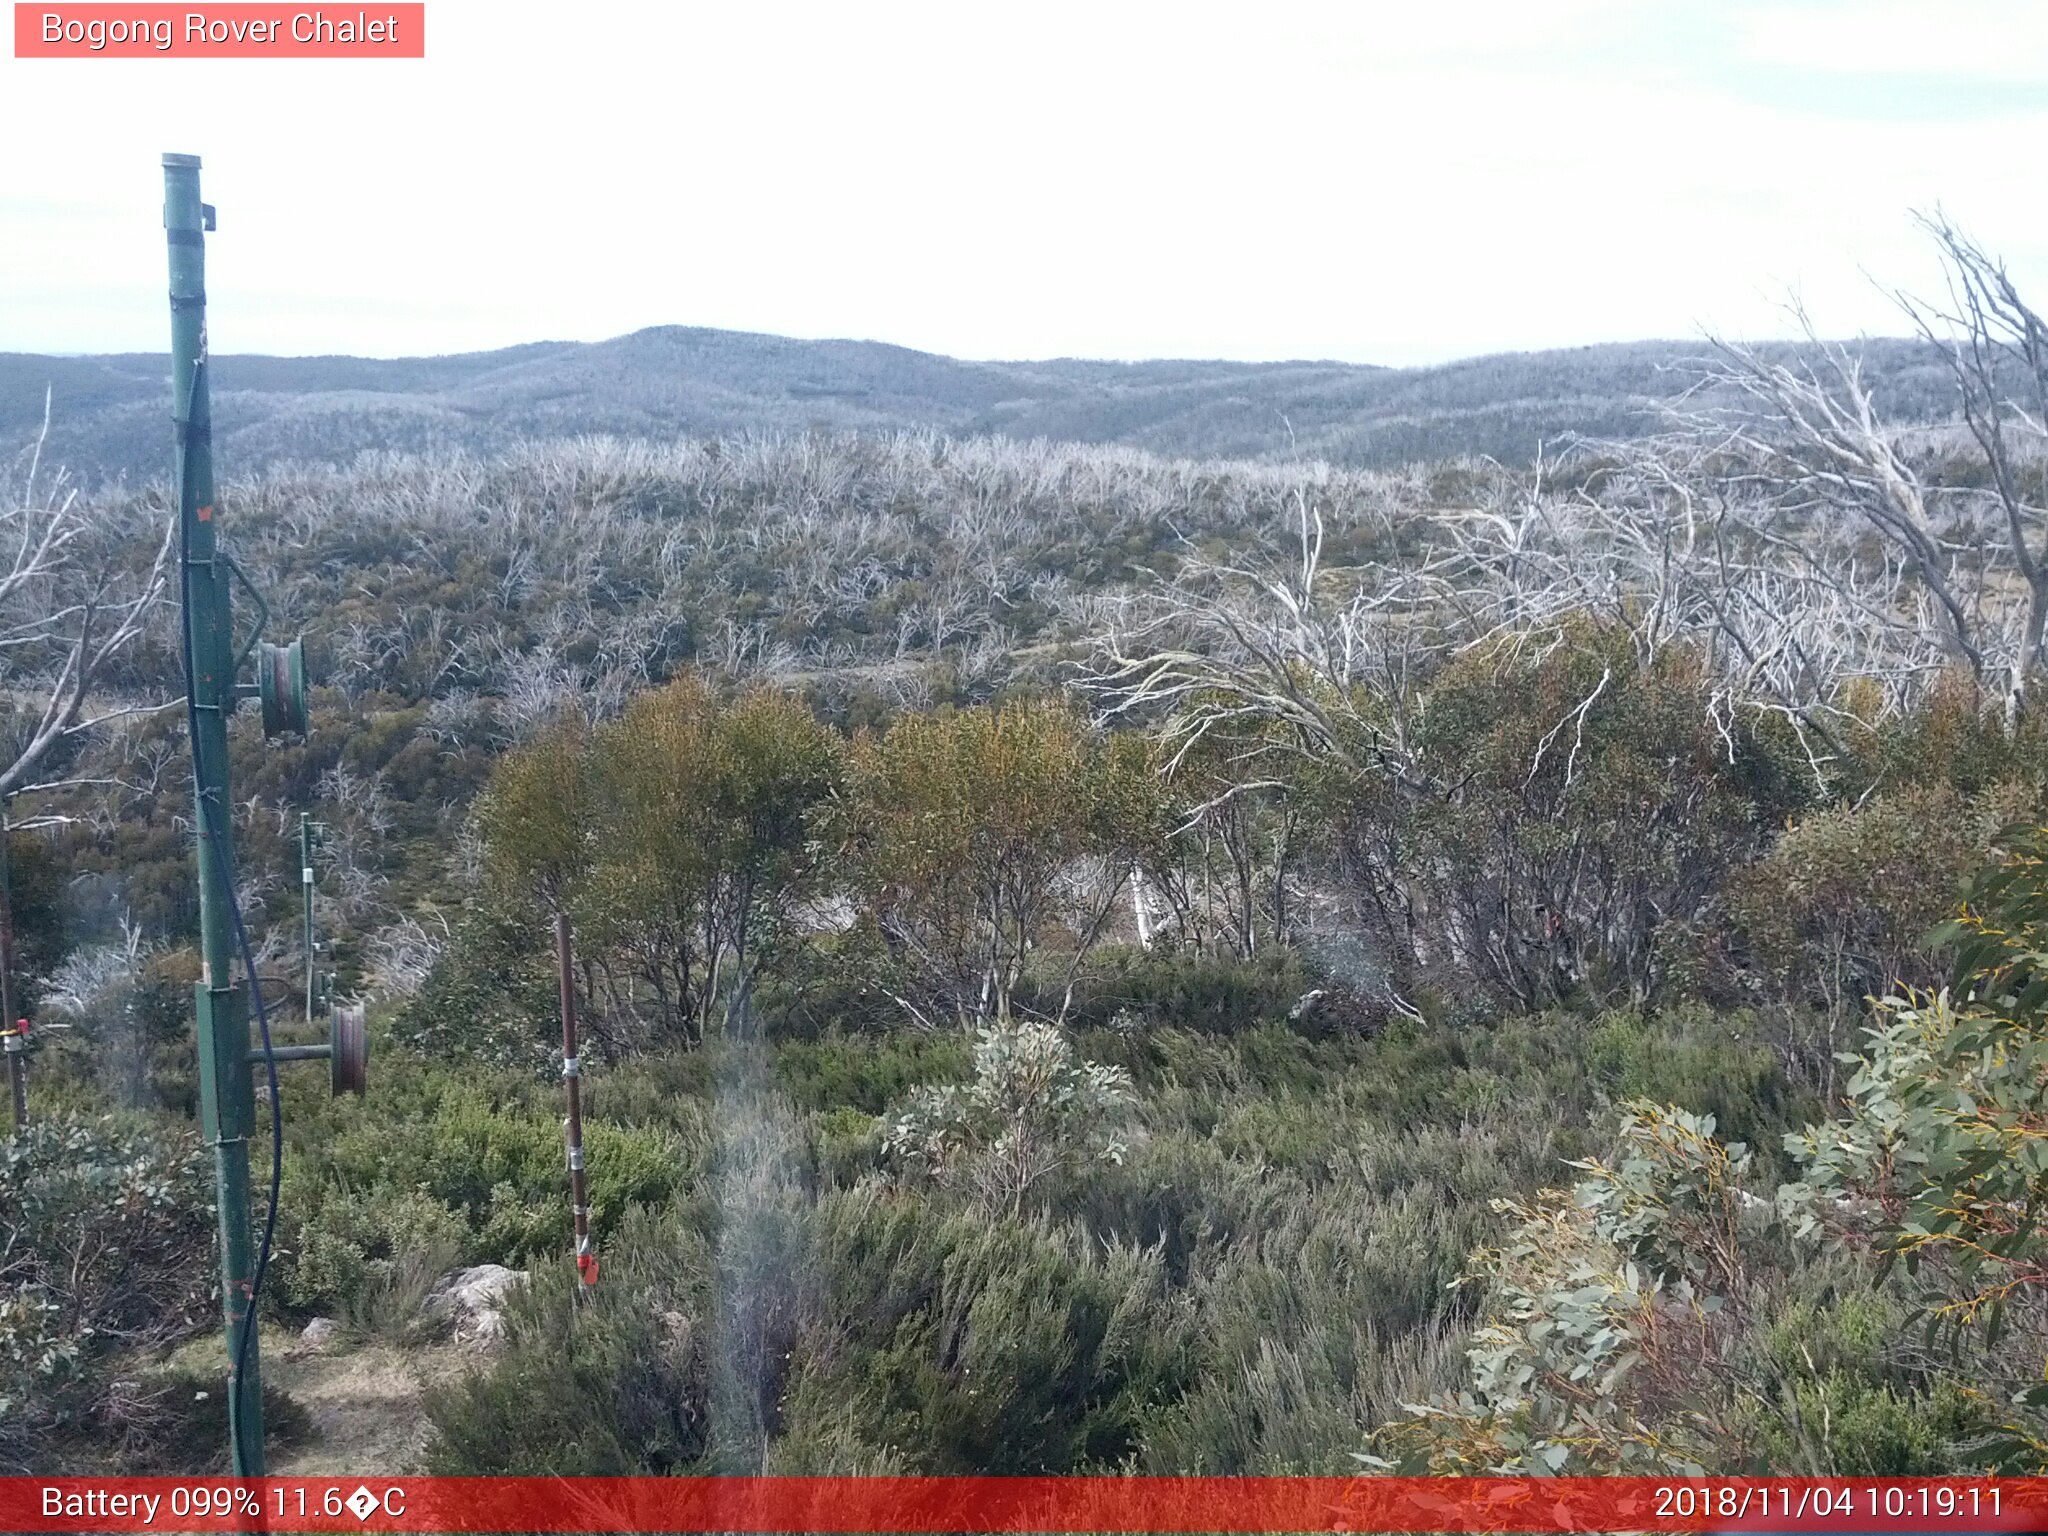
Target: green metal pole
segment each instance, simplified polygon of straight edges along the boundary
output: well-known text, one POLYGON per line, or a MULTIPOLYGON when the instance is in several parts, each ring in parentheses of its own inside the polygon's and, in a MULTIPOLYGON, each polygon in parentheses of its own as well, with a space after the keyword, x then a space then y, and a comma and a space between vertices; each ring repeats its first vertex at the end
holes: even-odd
POLYGON ((182 548, 182 616, 190 658, 202 969, 196 1000, 202 1130, 215 1158, 223 1299, 229 1360, 228 1398, 233 1472, 239 1476, 262 1476, 264 1463, 258 1340, 243 1334, 253 1328, 249 1153, 255 1117, 246 995, 236 983, 231 902, 225 879, 231 854, 228 719, 236 703, 229 567, 217 555, 205 323, 204 235, 213 213, 200 199, 199 157, 166 153, 163 160, 172 321, 172 384, 182 548))
POLYGON ((20 1132, 28 1127, 25 1037, 15 1012, 14 976, 15 950, 8 840, 7 801, 0 797, 0 1040, 8 1066, 15 1131, 20 1132))
POLYGON ((305 998, 305 1017, 309 1024, 315 1019, 318 956, 314 931, 314 903, 313 830, 310 815, 303 812, 300 817, 301 879, 303 907, 303 939, 306 957, 305 998))

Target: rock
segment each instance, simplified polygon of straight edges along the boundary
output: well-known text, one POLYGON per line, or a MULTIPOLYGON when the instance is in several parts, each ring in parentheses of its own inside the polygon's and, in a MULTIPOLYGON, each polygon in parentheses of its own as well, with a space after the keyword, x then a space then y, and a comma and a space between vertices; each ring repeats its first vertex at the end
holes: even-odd
POLYGON ((507 1295, 513 1288, 526 1285, 528 1272, 494 1264, 484 1264, 454 1273, 443 1282, 441 1289, 458 1309, 471 1312, 501 1307, 507 1295))
POLYGON ((682 1312, 671 1310, 664 1310, 657 1313, 657 1321, 666 1339, 680 1351, 688 1351, 693 1335, 692 1321, 682 1312))
POLYGON ((504 1337, 505 1329, 503 1306, 511 1291, 528 1283, 528 1272, 494 1264, 485 1264, 453 1273, 440 1282, 427 1302, 430 1314, 452 1323, 456 1341, 482 1346, 504 1337))
POLYGON ((1302 995, 1289 1011, 1287 1016, 1290 1021, 1299 1022, 1314 1012, 1327 995, 1326 989, 1316 988, 1302 995))

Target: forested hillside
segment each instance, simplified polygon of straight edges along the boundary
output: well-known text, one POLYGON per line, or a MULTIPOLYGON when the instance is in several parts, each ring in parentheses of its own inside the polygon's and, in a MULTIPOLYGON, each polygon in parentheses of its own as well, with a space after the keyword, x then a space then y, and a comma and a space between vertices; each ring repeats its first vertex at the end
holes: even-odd
MULTIPOLYGON (((1338 412, 1201 457, 1129 446, 1232 416, 1231 388, 1199 365, 1030 365, 1108 444, 902 431, 680 434, 667 414, 706 374, 606 372, 626 352, 704 358, 719 338, 668 332, 490 363, 332 363, 330 382, 437 416, 463 398, 508 439, 250 470, 222 486, 220 524, 285 629, 303 624, 317 680, 310 732, 268 745, 247 710, 233 732, 239 888, 282 1037, 299 1037, 296 814, 323 821, 316 912, 342 992, 369 1003, 376 1051, 364 1100, 287 1069, 279 1248, 262 1303, 277 1339, 328 1318, 327 1350, 452 1350, 435 1282, 486 1261, 531 1274, 425 1398, 424 1464, 451 1472, 1765 1471, 1856 1476, 2046 1467, 2042 984, 2048 778, 2040 364, 1991 286, 1985 351, 1731 348, 1663 430, 1514 464, 1452 454, 1392 469, 1337 463, 1338 412), (573 931, 598 1282, 579 1300, 562 1163, 554 922, 573 931), (1964 419, 1933 433, 1886 404, 1937 378, 1964 419), (548 437, 616 385, 629 437, 548 437), (1116 374, 1143 429, 1085 405, 1116 374)), ((14 528, 72 531, 15 589, 10 858, 35 1033, 33 1130, 6 1142, 0 1205, 0 1467, 194 1468, 218 1441, 189 1339, 214 1327, 207 1174, 192 1135, 190 800, 159 492, 140 481, 74 493, 51 469, 56 434, 21 467, 14 528), (88 654, 94 709, 68 709, 88 654)), ((888 414, 943 395, 984 426, 1017 400, 1015 372, 858 348, 804 364, 888 414)), ((1458 421, 1489 370, 1570 411, 1532 358, 1415 375, 1301 371, 1302 399, 1356 389, 1396 415, 1458 421)), ((1600 404, 1652 388, 1649 350, 1597 354, 1600 404)), ((749 342, 721 375, 733 404, 792 377, 749 342)), ((254 409, 217 435, 230 465, 297 429, 254 409)), ((95 409, 147 419, 140 366, 95 409)), ((279 1398, 280 1436, 317 1443, 323 1421, 279 1398)), ((299 418, 310 444, 346 417, 329 401, 299 418)), ((1959 282, 1993 270, 1954 236, 1959 282)))
MULTIPOLYGON (((414 359, 218 357, 213 360, 216 428, 225 461, 251 469, 296 460, 347 465, 366 452, 505 451, 531 439, 590 433, 665 441, 679 434, 917 429, 1131 446, 1170 456, 1303 457, 1364 468, 1480 455, 1526 465, 1540 443, 1577 435, 1633 438, 1658 427, 1658 409, 1697 382, 1705 342, 1653 342, 1479 358, 1429 368, 1387 369, 1326 362, 966 362, 872 342, 818 341, 665 326, 593 344, 541 343, 486 353, 414 359)), ((60 358, 0 354, 0 441, 23 442, 37 427, 47 390, 56 401, 52 451, 80 475, 155 478, 166 457, 162 410, 167 360, 148 355, 60 358)), ((1939 361, 1908 342, 1878 341, 1865 350, 1878 396, 1895 421, 1947 420, 1954 395, 1939 361)))

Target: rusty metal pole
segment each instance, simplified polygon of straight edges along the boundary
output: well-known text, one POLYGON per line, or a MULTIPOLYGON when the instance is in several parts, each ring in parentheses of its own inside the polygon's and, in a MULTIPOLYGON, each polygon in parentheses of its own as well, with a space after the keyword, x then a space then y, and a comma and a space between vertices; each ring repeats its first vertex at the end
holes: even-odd
POLYGON ((571 933, 568 914, 558 911, 555 918, 563 1056, 562 1070, 567 1106, 565 1129, 575 1243, 575 1260, 581 1281, 585 1286, 595 1284, 599 1267, 591 1245, 580 1105, 580 1062, 576 1022, 571 933))
POLYGON ((28 1128, 27 1086, 25 1050, 28 1022, 24 1019, 0 1032, 0 1047, 4 1047, 11 1083, 14 1129, 18 1134, 28 1128))

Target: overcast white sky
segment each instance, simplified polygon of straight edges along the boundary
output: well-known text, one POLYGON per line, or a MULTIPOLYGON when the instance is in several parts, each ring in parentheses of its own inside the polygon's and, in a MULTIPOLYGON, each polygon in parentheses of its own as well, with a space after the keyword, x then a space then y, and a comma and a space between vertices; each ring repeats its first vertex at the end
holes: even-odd
POLYGON ((607 336, 665 322, 883 340, 966 357, 1324 357, 1406 364, 1495 351, 1698 332, 1782 333, 1777 304, 1794 288, 1830 333, 1901 329, 1870 278, 1926 287, 1933 268, 1907 213, 1938 201, 2039 291, 2048 290, 2048 206, 2036 185, 2048 128, 2048 5, 2032 0, 1514 0, 1510 3, 947 4, 429 0, 425 61, 0 60, 0 351, 160 350, 166 343, 159 152, 199 152, 221 226, 209 250, 212 339, 218 351, 400 355, 607 336))

